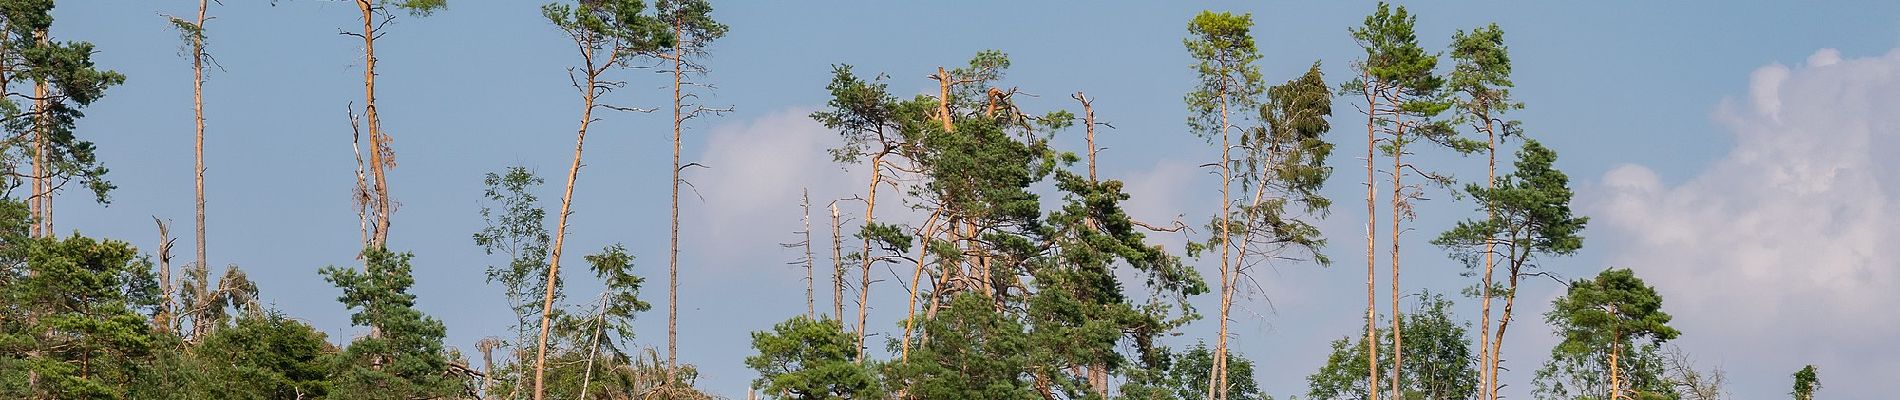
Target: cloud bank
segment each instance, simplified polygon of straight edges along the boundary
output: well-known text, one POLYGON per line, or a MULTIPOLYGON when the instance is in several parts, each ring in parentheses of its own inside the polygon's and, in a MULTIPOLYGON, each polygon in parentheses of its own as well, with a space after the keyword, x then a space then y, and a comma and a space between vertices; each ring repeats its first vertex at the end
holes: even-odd
POLYGON ((1646 166, 1621 165, 1602 176, 1598 194, 1586 206, 1596 218, 1596 236, 1611 243, 1610 263, 1636 269, 1661 290, 1693 350, 1729 368, 1740 393, 1767 394, 1786 389, 1789 375, 1803 364, 1816 364, 1846 391, 1893 389, 1900 369, 1900 347, 1892 343, 1900 329, 1900 219, 1900 160, 1893 152, 1900 149, 1900 48, 1881 56, 1845 60, 1833 49, 1822 49, 1794 67, 1771 63, 1750 75, 1748 93, 1744 100, 1727 99, 1712 116, 1733 135, 1733 150, 1681 184, 1667 184, 1646 166))

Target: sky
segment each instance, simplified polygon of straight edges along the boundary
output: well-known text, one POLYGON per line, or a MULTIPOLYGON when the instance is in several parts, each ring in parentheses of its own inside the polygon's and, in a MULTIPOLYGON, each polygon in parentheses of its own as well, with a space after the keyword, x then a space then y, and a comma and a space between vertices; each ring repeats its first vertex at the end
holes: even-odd
MULTIPOLYGON (((1780 398, 1802 364, 1819 365, 1827 397, 1873 398, 1900 388, 1900 312, 1900 191, 1900 164, 1879 150, 1900 146, 1900 3, 1873 1, 1798 3, 1688 1, 1647 3, 1436 1, 1411 4, 1423 46, 1442 50, 1454 31, 1496 23, 1507 33, 1526 133, 1557 150, 1578 194, 1574 206, 1591 220, 1582 252, 1542 263, 1563 278, 1587 277, 1610 266, 1632 268, 1661 291, 1683 337, 1675 342, 1706 368, 1723 368, 1736 399, 1780 398)), ((1349 63, 1362 54, 1345 31, 1374 9, 1370 2, 1019 2, 724 1, 713 14, 732 30, 711 47, 708 102, 734 111, 688 125, 682 155, 709 168, 691 170, 682 208, 680 358, 702 368, 701 386, 737 398, 755 374, 743 367, 751 333, 804 311, 799 250, 782 248, 800 228, 799 193, 809 189, 822 226, 828 201, 861 193, 864 171, 834 164, 825 153, 839 138, 805 116, 824 105, 831 65, 848 63, 864 74, 883 73, 898 94, 935 91, 926 75, 989 48, 1006 51, 1014 63, 1004 84, 1022 89, 1026 109, 1076 108, 1067 95, 1083 90, 1095 101, 1097 117, 1116 126, 1102 133, 1101 174, 1128 182, 1133 214, 1145 220, 1204 220, 1218 204, 1217 179, 1198 167, 1218 150, 1187 132, 1182 97, 1194 80, 1182 42, 1186 21, 1201 9, 1253 13, 1265 76, 1284 82, 1318 59, 1332 82, 1350 74, 1349 63)), ((549 179, 540 196, 553 208, 572 153, 580 101, 565 72, 578 58, 569 42, 540 16, 537 2, 451 0, 448 9, 425 18, 400 17, 379 42, 378 104, 398 158, 390 183, 398 208, 389 246, 413 253, 420 309, 448 324, 450 344, 470 354, 481 337, 507 336, 512 319, 498 286, 485 284, 483 269, 506 261, 483 253, 469 237, 481 227, 482 174, 521 164, 549 179)), ((350 198, 354 168, 347 111, 362 102, 360 41, 338 33, 359 22, 352 2, 328 0, 241 1, 214 4, 206 33, 216 62, 205 88, 210 264, 244 267, 271 305, 315 325, 339 342, 363 333, 315 271, 325 265, 351 265, 360 240, 350 198)), ((129 78, 86 112, 78 134, 96 142, 118 188, 107 206, 74 192, 58 198, 57 229, 155 246, 154 216, 174 221, 174 232, 189 232, 192 216, 190 64, 164 15, 194 12, 193 1, 61 1, 52 36, 97 44, 96 62, 129 78)), ((1259 272, 1257 289, 1240 301, 1233 348, 1255 361, 1262 389, 1275 396, 1304 395, 1305 377, 1323 365, 1329 340, 1360 332, 1364 218, 1351 126, 1362 120, 1344 97, 1336 106, 1337 173, 1325 191, 1339 204, 1321 224, 1335 265, 1286 264, 1259 272)), ((614 113, 592 127, 576 192, 567 246, 582 253, 624 242, 649 282, 642 296, 663 307, 671 141, 664 114, 614 113)), ((1469 284, 1459 265, 1426 241, 1458 220, 1478 215, 1470 204, 1436 191, 1402 238, 1405 289, 1452 293, 1469 284)), ((1540 317, 1562 286, 1541 279, 1527 283, 1505 350, 1506 397, 1529 398, 1531 375, 1556 341, 1540 317)), ((893 272, 879 269, 869 312, 876 343, 897 330, 903 296, 893 272)), ((648 70, 617 71, 629 84, 606 99, 622 106, 661 107, 669 99, 665 77, 648 70)), ((1418 159, 1461 177, 1481 176, 1483 159, 1427 154, 1418 159)), ((637 320, 639 345, 665 347, 665 314, 658 308, 637 320)), ((1212 320, 1191 325, 1176 346, 1212 334, 1212 320)), ((573 299, 592 298, 588 277, 569 274, 573 299)), ((1156 241, 1178 251, 1185 237, 1157 234, 1156 241)), ((1056 141, 1069 150, 1082 148, 1077 130, 1056 141)), ((1476 303, 1459 297, 1460 316, 1476 315, 1476 303)), ((841 212, 852 222, 862 206, 841 201, 841 212)), ((1213 295, 1196 301, 1211 311, 1213 295)))

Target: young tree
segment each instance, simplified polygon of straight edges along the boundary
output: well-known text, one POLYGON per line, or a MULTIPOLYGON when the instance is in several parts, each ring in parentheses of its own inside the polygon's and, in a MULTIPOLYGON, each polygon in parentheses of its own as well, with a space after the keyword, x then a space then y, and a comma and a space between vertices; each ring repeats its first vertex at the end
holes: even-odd
POLYGON ((1563 397, 1575 395, 1599 399, 1675 399, 1678 395, 1664 374, 1657 348, 1661 344, 1679 336, 1680 332, 1667 325, 1673 317, 1663 311, 1660 295, 1628 269, 1607 269, 1593 279, 1582 279, 1571 282, 1567 293, 1554 300, 1546 318, 1563 340, 1552 349, 1551 358, 1537 374, 1539 394, 1563 397))
POLYGON ((415 295, 407 293, 414 282, 409 261, 413 255, 392 253, 386 249, 373 247, 363 250, 364 271, 332 266, 322 268, 319 273, 343 292, 337 300, 355 311, 351 316, 352 325, 370 327, 372 334, 356 339, 335 358, 332 395, 350 398, 379 399, 442 398, 464 394, 468 382, 447 373, 449 364, 442 341, 447 332, 441 321, 423 314, 415 308, 415 295))
MULTIPOLYGON (((1510 78, 1511 62, 1501 29, 1495 23, 1466 32, 1462 30, 1453 34, 1451 56, 1457 62, 1448 79, 1447 86, 1459 96, 1453 102, 1459 113, 1459 118, 1486 137, 1487 168, 1486 189, 1495 189, 1497 180, 1497 147, 1500 139, 1519 134, 1519 122, 1502 119, 1502 114, 1524 107, 1510 96, 1510 90, 1514 85, 1510 78)), ((1497 385, 1495 360, 1497 356, 1490 350, 1491 305, 1496 284, 1494 277, 1497 240, 1484 241, 1482 273, 1475 292, 1481 301, 1479 332, 1479 360, 1484 389, 1481 395, 1487 399, 1495 398, 1497 385)), ((1496 209, 1486 204, 1486 218, 1496 218, 1496 209)))
POLYGON ((585 139, 589 127, 596 119, 592 113, 596 108, 627 109, 598 102, 600 96, 620 86, 625 82, 606 79, 605 74, 643 57, 654 56, 661 48, 674 47, 675 37, 664 30, 661 19, 645 14, 645 4, 639 0, 617 0, 613 1, 582 1, 574 5, 551 3, 541 8, 545 18, 568 35, 580 53, 580 65, 570 69, 570 77, 581 97, 582 105, 574 155, 565 185, 550 252, 537 345, 535 373, 535 400, 543 398, 548 336, 558 277, 568 218, 571 214, 574 187, 581 165, 585 139))
POLYGON ((669 256, 668 333, 668 368, 677 368, 677 312, 679 233, 679 199, 682 168, 680 156, 683 125, 689 120, 705 114, 727 111, 690 102, 699 95, 685 91, 687 85, 710 89, 710 85, 692 81, 687 78, 703 76, 707 70, 701 62, 711 42, 723 36, 728 27, 711 19, 712 4, 707 0, 656 0, 659 22, 671 27, 672 36, 676 39, 669 53, 660 57, 672 63, 673 90, 672 143, 673 156, 671 190, 671 208, 669 256))
POLYGON ((753 382, 751 388, 760 390, 769 398, 812 400, 845 399, 874 399, 882 397, 882 388, 874 372, 877 366, 855 363, 856 343, 852 334, 844 329, 840 321, 830 318, 815 320, 808 317, 795 317, 777 325, 770 331, 752 332, 752 346, 759 354, 745 358, 745 365, 761 374, 753 382))
POLYGON ((382 127, 376 102, 375 85, 377 58, 375 54, 375 41, 383 35, 382 28, 395 18, 390 8, 405 11, 414 17, 424 17, 446 7, 447 0, 354 0, 360 14, 361 32, 344 32, 343 34, 361 39, 363 43, 364 67, 364 107, 362 117, 363 127, 357 127, 357 118, 352 110, 353 127, 367 129, 371 148, 366 178, 360 148, 357 152, 359 166, 356 199, 364 230, 365 247, 386 247, 390 222, 395 206, 391 199, 387 176, 388 169, 395 167, 396 163, 389 135, 382 127))
POLYGON ((1794 374, 1794 381, 1793 390, 1790 394, 1796 400, 1813 400, 1815 392, 1821 388, 1821 384, 1818 378, 1818 371, 1816 367, 1812 365, 1808 365, 1794 374))
MULTIPOLYGON (((1187 123, 1193 133, 1208 141, 1220 140, 1220 160, 1210 164, 1220 169, 1222 198, 1219 217, 1213 225, 1215 236, 1212 240, 1220 249, 1220 311, 1210 376, 1223 377, 1226 364, 1226 337, 1233 292, 1237 274, 1229 254, 1237 250, 1232 239, 1232 223, 1227 220, 1232 214, 1232 186, 1235 179, 1232 134, 1236 125, 1230 116, 1232 109, 1247 109, 1259 104, 1258 97, 1264 90, 1260 72, 1254 63, 1261 58, 1250 32, 1253 24, 1250 14, 1235 15, 1230 13, 1203 11, 1190 21, 1188 28, 1190 37, 1182 41, 1196 61, 1195 69, 1200 79, 1196 88, 1185 97, 1191 113, 1187 123)), ((1212 379, 1207 389, 1207 398, 1211 400, 1225 400, 1227 391, 1221 379, 1212 379)))
POLYGON ((1308 377, 1309 388, 1308 397, 1316 400, 1333 399, 1365 399, 1380 391, 1389 398, 1407 399, 1461 400, 1475 397, 1479 391, 1479 372, 1471 357, 1471 343, 1466 334, 1467 327, 1452 315, 1453 304, 1439 295, 1427 292, 1419 294, 1421 301, 1413 311, 1405 315, 1407 322, 1401 325, 1401 337, 1415 345, 1397 351, 1390 336, 1378 336, 1378 345, 1392 354, 1398 354, 1412 361, 1414 373, 1406 375, 1398 392, 1376 380, 1368 380, 1367 365, 1361 362, 1369 350, 1366 337, 1347 336, 1332 342, 1332 351, 1325 365, 1308 377))
POLYGON ((1485 255, 1496 253, 1503 258, 1506 275, 1501 293, 1504 305, 1495 330, 1490 337, 1485 377, 1488 383, 1486 396, 1495 396, 1501 385, 1497 379, 1501 356, 1501 344, 1512 317, 1520 278, 1537 272, 1539 257, 1568 256, 1582 247, 1582 232, 1589 218, 1574 215, 1569 204, 1573 196, 1567 175, 1554 167, 1557 154, 1536 141, 1527 139, 1516 153, 1515 172, 1497 179, 1488 186, 1467 185, 1465 191, 1476 200, 1487 214, 1486 219, 1461 221, 1432 242, 1449 250, 1467 265, 1477 265, 1477 260, 1485 255))
MULTIPOLYGON (((1214 358, 1212 353, 1205 343, 1198 343, 1183 353, 1169 356, 1169 365, 1157 380, 1131 379, 1130 383, 1122 387, 1122 399, 1174 399, 1187 400, 1205 397, 1209 379, 1208 372, 1213 369, 1214 358)), ((1221 381, 1228 382, 1230 398, 1242 400, 1264 400, 1272 398, 1260 390, 1254 378, 1252 361, 1239 354, 1229 354, 1227 374, 1221 381)))
MULTIPOLYGON (((545 182, 524 166, 513 166, 500 173, 487 173, 484 178, 485 190, 483 196, 489 203, 480 208, 485 227, 472 235, 473 241, 488 255, 501 253, 507 256, 507 263, 500 266, 489 266, 486 270, 488 283, 501 283, 508 304, 516 319, 514 340, 510 344, 513 349, 513 362, 518 364, 526 359, 526 345, 537 338, 535 329, 542 311, 541 301, 547 292, 541 280, 547 278, 548 256, 552 236, 547 228, 546 213, 534 192, 545 182)), ((528 375, 517 369, 510 370, 515 381, 508 385, 513 392, 507 398, 514 399, 519 390, 529 386, 528 375)), ((554 298, 561 299, 562 280, 555 275, 554 298)), ((490 370, 491 377, 498 374, 490 370)))

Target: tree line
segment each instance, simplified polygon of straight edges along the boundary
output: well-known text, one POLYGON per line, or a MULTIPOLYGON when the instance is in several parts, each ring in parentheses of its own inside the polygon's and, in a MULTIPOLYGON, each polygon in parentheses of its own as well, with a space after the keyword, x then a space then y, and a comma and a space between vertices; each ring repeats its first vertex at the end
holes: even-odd
MULTIPOLYGON (((1201 166, 1218 174, 1220 199, 1208 221, 1144 221, 1128 214, 1125 183, 1098 173, 1096 100, 1079 91, 1069 95, 1078 109, 1037 109, 1019 99, 1037 91, 1008 81, 1009 55, 993 49, 928 74, 937 92, 900 97, 887 73, 833 65, 826 106, 809 116, 839 136, 830 153, 838 164, 862 166, 864 192, 828 201, 831 307, 820 309, 820 269, 810 195, 801 199, 800 263, 806 270, 806 311, 752 335, 748 397, 813 399, 1267 399, 1255 378, 1256 362, 1228 346, 1236 293, 1257 293, 1255 272, 1264 267, 1332 266, 1318 221, 1329 216, 1334 202, 1321 193, 1337 168, 1327 162, 1341 143, 1334 123, 1365 118, 1366 325, 1330 343, 1331 355, 1307 379, 1311 399, 1500 399, 1505 346, 1520 287, 1561 272, 1545 266, 1582 248, 1588 218, 1572 213, 1570 178, 1555 166, 1557 155, 1510 115, 1526 105, 1512 97, 1512 64, 1503 30, 1495 23, 1454 32, 1445 50, 1422 46, 1409 10, 1380 3, 1349 35, 1363 51, 1345 80, 1325 76, 1320 60, 1298 75, 1271 79, 1260 71, 1251 15, 1207 11, 1188 20, 1184 42, 1196 79, 1185 95, 1187 133, 1219 151, 1201 166), (1427 193, 1469 200, 1470 215, 1430 240, 1465 270, 1478 319, 1475 334, 1450 296, 1421 290, 1404 309, 1399 241, 1427 193), (903 316, 895 327, 867 326, 872 289, 904 292, 903 316), (1469 169, 1462 157, 1431 165, 1417 161, 1421 152, 1485 156, 1485 179, 1461 182, 1448 171, 1469 169), (1210 316, 1215 335, 1181 344, 1182 328, 1210 316), (1170 250, 1149 237, 1163 232, 1191 236, 1185 248, 1170 250), (1057 136, 1084 134, 1085 149, 1059 149, 1057 136), (894 288, 872 277, 880 265, 899 271, 894 288), (1216 295, 1218 308, 1204 315, 1189 300, 1216 295), (1211 285, 1189 259, 1217 267, 1211 285), (862 215, 848 227, 842 210, 861 203, 862 215), (1359 113, 1335 112, 1341 100, 1359 113), (1389 265, 1380 271, 1381 238, 1389 265)), ((214 2, 199 0, 195 15, 165 17, 178 29, 193 71, 195 186, 193 258, 174 269, 170 222, 156 217, 157 248, 56 232, 51 198, 78 189, 104 204, 114 188, 93 143, 74 129, 84 109, 127 78, 91 61, 97 49, 87 42, 53 40, 53 0, 0 0, 0 116, 6 124, 0 168, 0 398, 711 399, 677 351, 681 188, 693 163, 681 158, 683 126, 731 109, 704 103, 710 46, 728 32, 706 0, 584 0, 546 4, 539 15, 566 36, 575 52, 568 70, 578 99, 574 150, 554 215, 540 198, 547 181, 522 165, 487 173, 475 246, 498 261, 484 272, 502 291, 516 322, 466 354, 443 344, 447 328, 415 307, 411 255, 388 245, 397 204, 388 178, 398 163, 377 107, 376 42, 395 18, 423 18, 448 6, 447 0, 352 0, 360 16, 344 34, 362 43, 364 97, 349 100, 361 250, 357 264, 319 268, 365 335, 337 339, 263 304, 259 290, 238 266, 211 272, 206 241, 204 79, 214 2), (654 307, 640 293, 647 282, 624 245, 609 245, 580 259, 605 290, 596 298, 568 299, 562 260, 589 128, 595 121, 647 113, 670 115, 672 131, 666 345, 635 341, 634 318, 654 307), (658 70, 671 79, 671 109, 615 104, 607 95, 626 86, 635 70, 658 70)), ((1538 399, 1726 399, 1722 370, 1704 368, 1669 342, 1681 337, 1656 290, 1626 268, 1608 268, 1568 282, 1543 319, 1561 340, 1529 383, 1538 399)), ((1811 400, 1821 384, 1811 364, 1794 375, 1793 398, 1811 400)))

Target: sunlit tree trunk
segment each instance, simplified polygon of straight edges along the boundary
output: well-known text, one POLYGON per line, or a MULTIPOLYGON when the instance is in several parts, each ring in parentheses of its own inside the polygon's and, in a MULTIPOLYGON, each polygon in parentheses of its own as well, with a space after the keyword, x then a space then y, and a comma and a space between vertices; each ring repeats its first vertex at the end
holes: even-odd
POLYGON ((196 130, 194 151, 195 155, 196 231, 196 264, 208 265, 207 250, 207 242, 205 183, 204 141, 205 121, 203 110, 203 63, 206 56, 204 46, 204 33, 208 0, 200 0, 195 27, 199 31, 193 35, 192 46, 194 81, 194 109, 196 130))
POLYGON ((1368 301, 1366 311, 1368 349, 1369 394, 1371 400, 1377 400, 1380 392, 1378 388, 1380 380, 1378 360, 1376 298, 1376 170, 1374 163, 1376 156, 1376 131, 1378 114, 1377 97, 1374 93, 1374 84, 1369 71, 1364 76, 1366 88, 1362 89, 1368 105, 1368 135, 1365 158, 1366 166, 1366 196, 1368 215, 1366 242, 1366 256, 1368 268, 1367 279, 1367 291, 1368 301))

